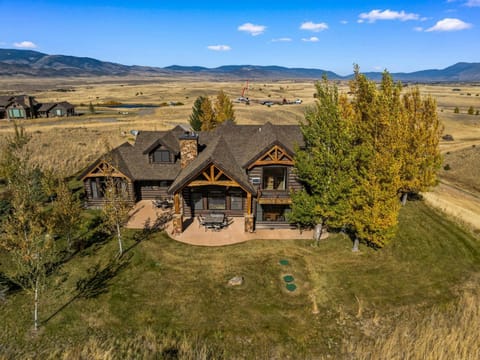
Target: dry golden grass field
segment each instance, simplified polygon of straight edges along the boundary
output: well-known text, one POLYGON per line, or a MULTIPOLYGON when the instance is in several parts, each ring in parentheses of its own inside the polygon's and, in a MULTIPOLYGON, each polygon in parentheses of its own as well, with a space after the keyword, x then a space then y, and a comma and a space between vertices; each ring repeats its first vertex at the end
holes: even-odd
MULTIPOLYGON (((201 95, 214 98, 219 90, 223 90, 234 100, 239 97, 245 84, 243 80, 222 81, 209 78, 169 77, 141 78, 100 78, 66 78, 52 79, 6 78, 0 79, 0 94, 33 94, 39 102, 69 101, 74 104, 80 116, 72 118, 27 120, 22 123, 33 136, 33 160, 46 167, 53 167, 67 176, 76 173, 104 152, 106 142, 113 147, 125 141, 132 141, 130 130, 161 130, 179 124, 187 124, 194 100, 201 95), (157 105, 152 108, 109 108, 102 105, 114 103, 157 105), (90 102, 95 106, 96 114, 92 115, 87 112, 90 102), (171 102, 180 104, 172 107, 171 102)), ((437 101, 439 114, 444 126, 444 134, 452 134, 454 141, 441 141, 441 149, 451 170, 441 172, 441 179, 449 182, 442 190, 431 193, 432 203, 456 201, 455 207, 463 206, 464 198, 448 192, 451 186, 467 191, 478 197, 480 193, 480 151, 473 146, 480 146, 480 115, 470 115, 466 112, 472 106, 475 112, 480 109, 480 84, 432 84, 419 86, 422 93, 432 95, 437 101), (453 113, 457 106, 460 113, 453 113)), ((260 124, 268 121, 278 124, 296 124, 302 119, 306 107, 314 104, 314 81, 300 80, 250 80, 246 94, 251 100, 250 105, 235 103, 236 122, 243 124, 260 124), (303 99, 302 104, 264 106, 261 101, 281 102, 284 98, 291 102, 298 98, 303 99)), ((2 120, 0 124, 0 137, 12 130, 12 124, 2 120)), ((348 92, 348 82, 339 82, 340 91, 348 92)), ((448 212, 449 206, 440 206, 448 212)), ((461 217, 456 210, 454 216, 461 217)))

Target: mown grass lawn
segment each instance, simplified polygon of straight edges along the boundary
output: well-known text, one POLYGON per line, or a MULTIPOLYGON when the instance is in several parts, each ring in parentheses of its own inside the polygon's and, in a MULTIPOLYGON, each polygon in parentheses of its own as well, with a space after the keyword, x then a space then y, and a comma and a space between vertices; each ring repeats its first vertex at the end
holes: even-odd
MULTIPOLYGON (((385 248, 377 251, 362 246, 360 253, 351 253, 351 241, 341 234, 334 235, 313 248, 310 241, 261 240, 220 248, 196 247, 175 242, 163 233, 153 233, 137 244, 133 239, 138 233, 130 232, 126 244, 131 247, 121 264, 114 260, 117 250, 115 241, 94 244, 76 254, 52 275, 40 311, 44 324, 39 335, 33 336, 31 330, 31 298, 21 291, 11 294, 1 303, 0 320, 3 330, 0 334, 0 355, 52 354, 54 348, 65 348, 87 342, 91 337, 128 339, 148 331, 164 336, 186 336, 220 350, 225 358, 284 357, 317 357, 328 354, 339 355, 343 342, 365 335, 365 323, 374 318, 393 319, 404 309, 416 308, 419 312, 432 306, 448 302, 453 299, 459 286, 473 274, 480 271, 480 241, 421 202, 411 202, 402 210, 398 234, 395 240, 385 248), (244 285, 237 287, 227 287, 228 280, 235 275, 244 276, 244 285), (290 293, 285 286, 284 275, 292 275, 297 289, 290 293), (88 278, 95 280, 80 291, 76 284, 88 278), (314 297, 320 313, 312 314, 314 297), (282 259, 288 260, 288 265, 279 264, 282 259)), ((0 272, 6 262, 0 260, 0 272)))

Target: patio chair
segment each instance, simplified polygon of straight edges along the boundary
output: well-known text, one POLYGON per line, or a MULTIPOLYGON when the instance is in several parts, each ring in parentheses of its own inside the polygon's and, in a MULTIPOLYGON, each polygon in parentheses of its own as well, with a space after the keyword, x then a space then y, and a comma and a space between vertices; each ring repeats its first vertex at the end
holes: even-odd
POLYGON ((199 225, 199 229, 200 227, 205 225, 204 222, 204 218, 200 215, 198 215, 197 218, 199 225))

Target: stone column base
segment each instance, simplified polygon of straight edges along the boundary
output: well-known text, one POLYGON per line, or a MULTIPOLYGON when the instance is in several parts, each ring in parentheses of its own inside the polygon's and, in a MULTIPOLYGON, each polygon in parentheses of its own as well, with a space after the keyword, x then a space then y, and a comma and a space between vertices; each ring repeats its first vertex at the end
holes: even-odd
POLYGON ((250 233, 254 232, 254 216, 250 214, 251 215, 246 214, 245 216, 244 214, 245 222, 245 226, 244 231, 246 232, 250 232, 250 233))
POLYGON ((183 218, 182 214, 174 214, 173 217, 173 233, 176 234, 181 234, 183 231, 183 218))

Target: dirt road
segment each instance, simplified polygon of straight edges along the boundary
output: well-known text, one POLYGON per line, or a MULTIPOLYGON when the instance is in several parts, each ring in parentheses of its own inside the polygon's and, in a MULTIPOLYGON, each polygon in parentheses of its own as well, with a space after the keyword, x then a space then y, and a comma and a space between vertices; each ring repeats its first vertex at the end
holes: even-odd
POLYGON ((437 208, 449 215, 474 228, 475 229, 480 230, 480 197, 466 191, 443 182, 441 182, 433 191, 423 194, 426 203, 435 208, 437 208))

